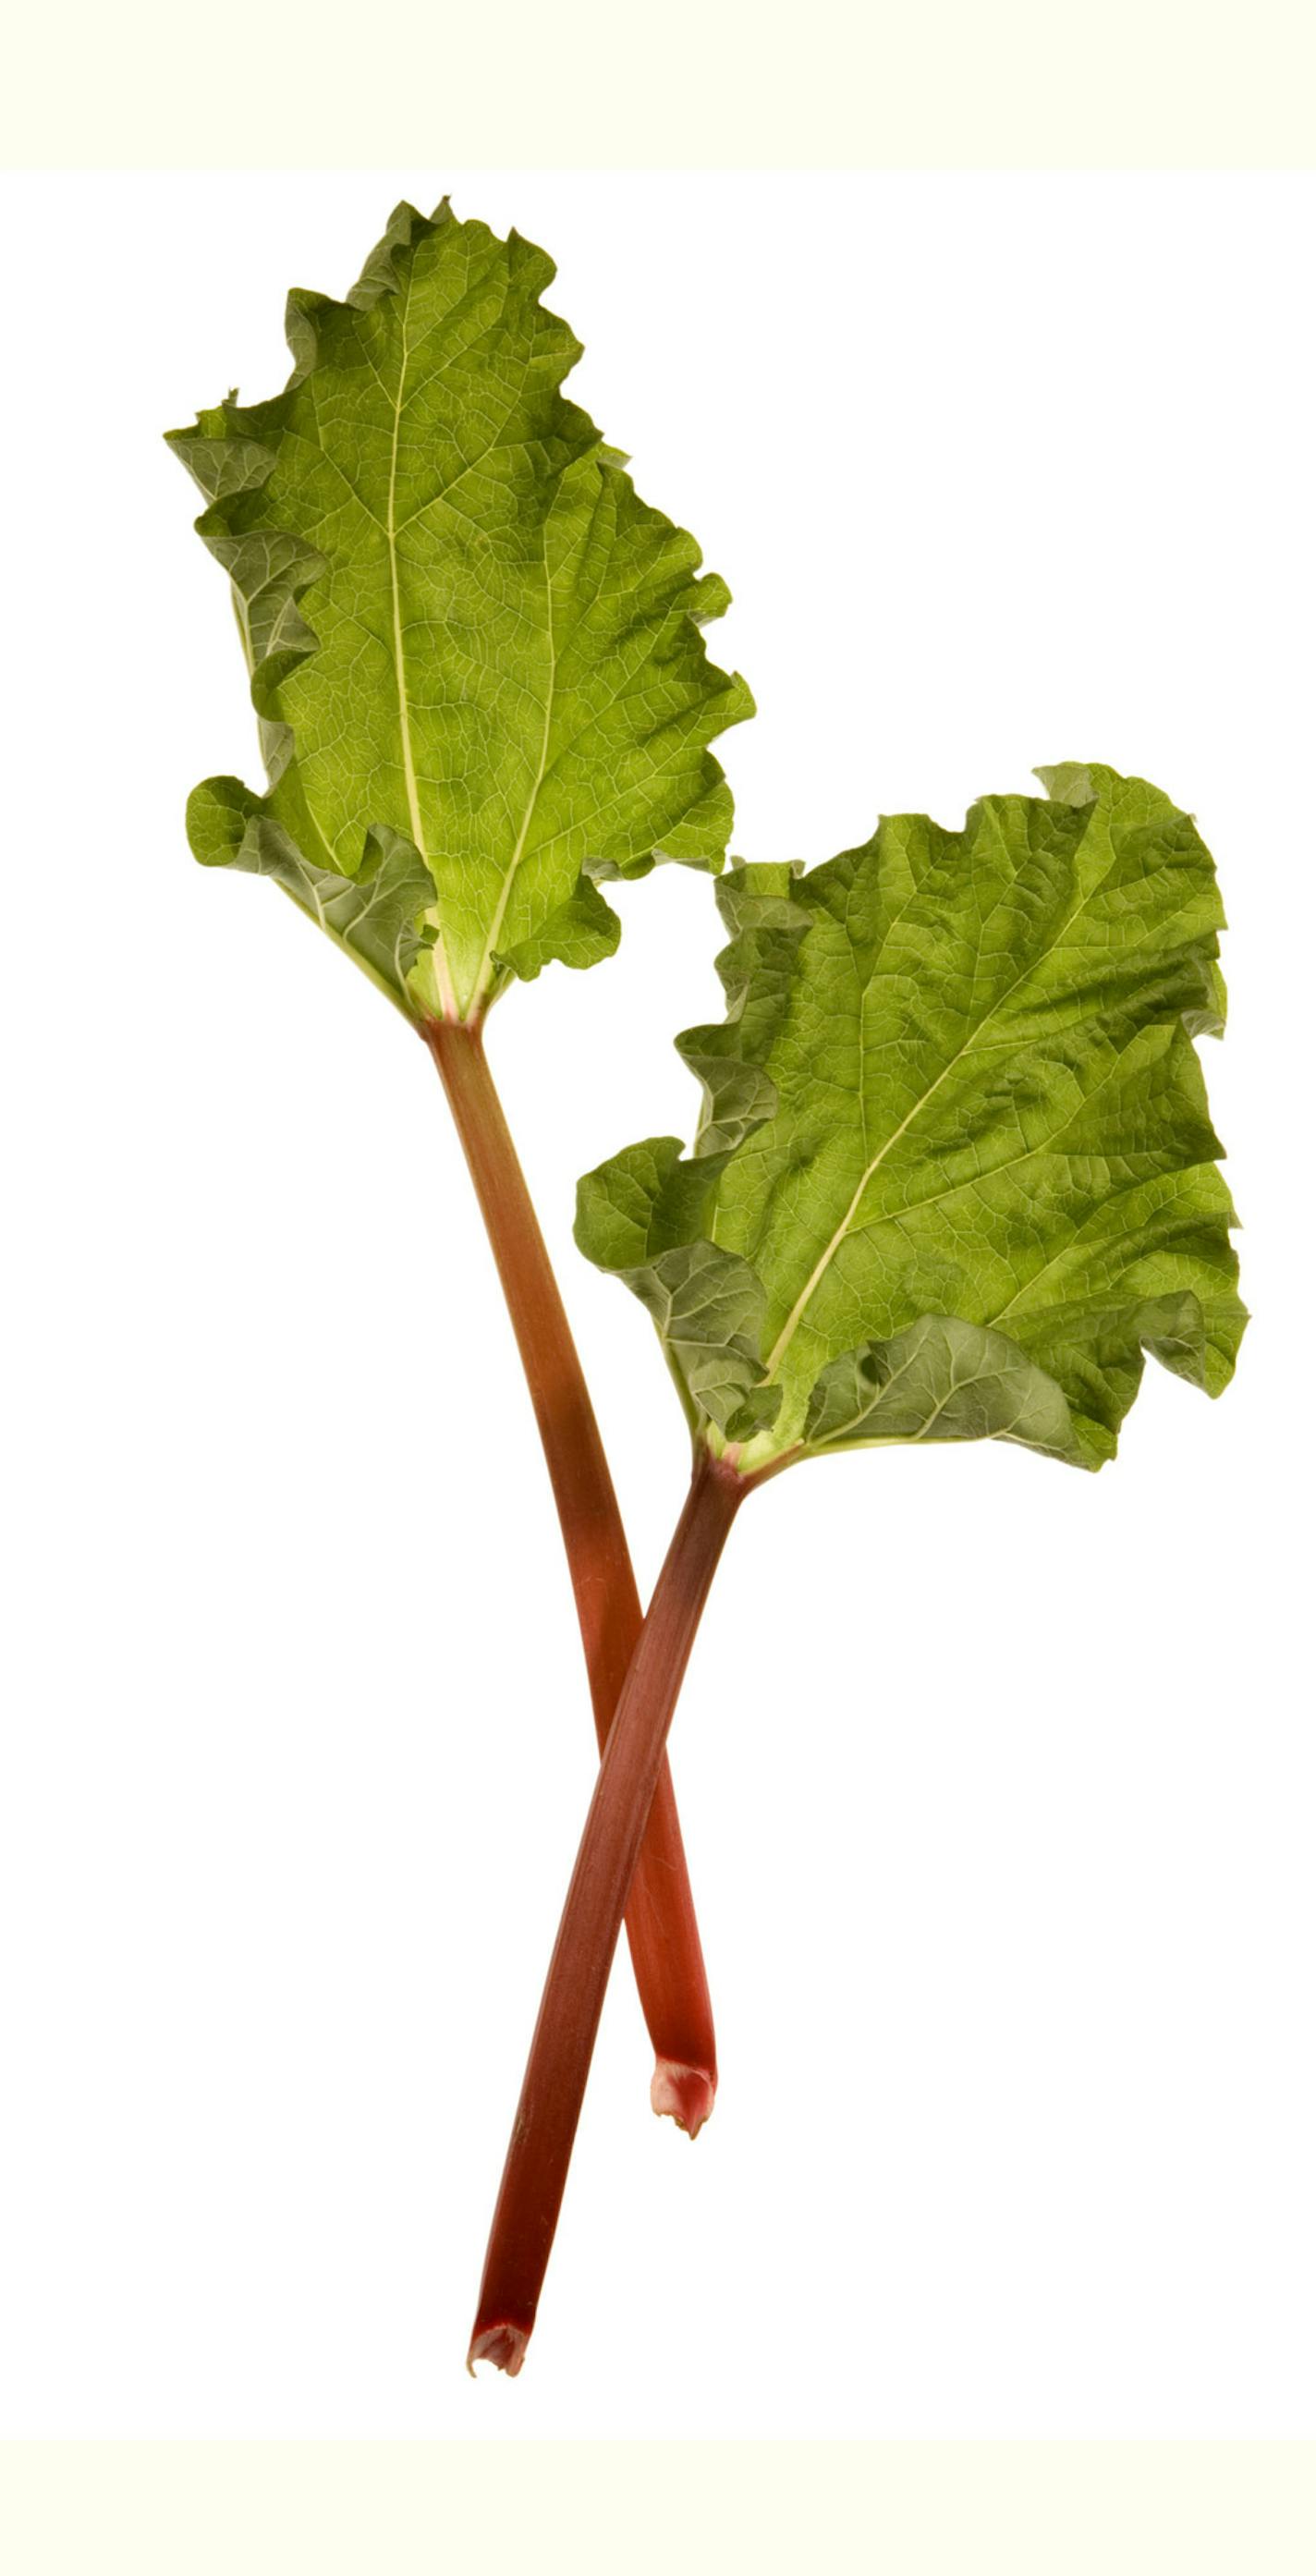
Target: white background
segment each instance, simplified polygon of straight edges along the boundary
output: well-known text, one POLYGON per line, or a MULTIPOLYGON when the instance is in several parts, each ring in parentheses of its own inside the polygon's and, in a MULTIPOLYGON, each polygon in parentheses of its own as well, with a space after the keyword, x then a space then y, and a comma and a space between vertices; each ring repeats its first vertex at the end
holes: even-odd
MULTIPOLYGON (((1314 2418, 1313 1754, 1306 1665, 1311 868, 1311 185, 1286 180, 516 176, 407 170, 378 176, 30 180, 10 187, 5 666, 10 836, 4 1046, 11 1055, 7 1694, 0 1821, 0 2430, 11 2435, 930 2436, 1309 2434, 1314 2418), (236 381, 254 399, 281 382, 284 286, 346 287, 400 193, 430 203, 451 180, 458 209, 544 240, 587 355, 570 386, 737 593, 713 649, 751 678, 761 714, 725 742, 743 855, 825 857, 903 806, 953 822, 983 788, 1026 788, 1034 762, 1095 756, 1151 776, 1196 813, 1223 873, 1233 1019, 1206 1066, 1241 1208, 1252 1334, 1219 1406, 1151 1369, 1115 1466, 1092 1480, 1005 1449, 829 1461, 756 1497, 735 1532, 680 1708, 672 1752, 719 2018, 723 2094, 695 2149, 647 2112, 648 2051, 625 1968, 615 1976, 538 2333, 516 2385, 460 2368, 506 2131, 591 1772, 591 1724, 550 1503, 489 1262, 431 1067, 393 1013, 270 889, 192 866, 180 814, 198 776, 258 766, 221 576, 190 532, 191 490, 157 435, 236 381)), ((621 955, 586 978, 554 970, 499 1011, 490 1049, 584 1348, 642 1579, 652 1582, 684 1483, 684 1428, 641 1311, 571 1250, 574 1176, 635 1134, 688 1128, 696 1105, 669 1038, 718 1007, 708 886, 675 869, 622 894, 621 955)))

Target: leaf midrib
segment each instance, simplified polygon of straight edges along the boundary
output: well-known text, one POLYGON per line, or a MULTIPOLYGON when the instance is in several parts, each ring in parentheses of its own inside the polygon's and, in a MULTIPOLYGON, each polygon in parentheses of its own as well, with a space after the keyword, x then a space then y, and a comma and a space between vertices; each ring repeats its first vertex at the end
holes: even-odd
MULTIPOLYGON (((503 875, 498 899, 470 993, 459 1006, 440 928, 433 953, 434 973, 446 1017, 477 1017, 493 982, 493 956, 547 770, 556 690, 557 656, 554 636, 552 575, 548 559, 548 538, 545 526, 543 552, 549 668, 538 764, 513 850, 503 875)), ((410 352, 408 329, 413 278, 409 275, 400 320, 401 351, 393 417, 385 533, 390 571, 394 662, 404 774, 412 838, 427 867, 430 861, 420 809, 412 741, 400 594, 398 537, 419 513, 414 512, 398 526, 396 518, 396 488, 400 430, 410 352)), ((435 498, 447 500, 446 491, 435 498)))
POLYGON ((409 274, 400 325, 401 345, 397 388, 394 400, 385 534, 388 548, 391 591, 394 664, 407 799, 413 840, 423 859, 429 863, 420 810, 412 743, 401 610, 395 510, 398 456, 409 352, 407 331, 412 285, 409 274))
MULTIPOLYGON (((410 352, 408 329, 415 266, 409 271, 400 320, 400 355, 393 415, 385 533, 388 554, 392 608, 393 652, 405 786, 413 843, 428 868, 429 854, 423 827, 413 749, 401 608, 399 561, 397 548, 396 489, 401 425, 410 352)), ((440 927, 432 953, 433 973, 445 1016, 458 1017, 455 997, 440 927)))

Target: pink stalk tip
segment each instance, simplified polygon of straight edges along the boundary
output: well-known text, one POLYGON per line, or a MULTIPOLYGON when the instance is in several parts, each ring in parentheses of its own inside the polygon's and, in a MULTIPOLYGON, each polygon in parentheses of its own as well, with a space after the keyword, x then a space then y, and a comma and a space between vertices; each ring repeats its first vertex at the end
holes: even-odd
POLYGON ((510 2377, 515 2377, 521 2370, 529 2340, 529 2331, 508 2323, 502 2323, 477 2330, 471 2342, 466 2365, 469 2375, 474 2376, 474 2365, 480 2361, 490 2362, 510 2377))
POLYGON ((690 2066, 665 2058, 658 2058, 651 2084, 651 2105, 656 2116, 669 2116, 693 2139, 711 2114, 716 2094, 716 2077, 703 2068, 690 2066))

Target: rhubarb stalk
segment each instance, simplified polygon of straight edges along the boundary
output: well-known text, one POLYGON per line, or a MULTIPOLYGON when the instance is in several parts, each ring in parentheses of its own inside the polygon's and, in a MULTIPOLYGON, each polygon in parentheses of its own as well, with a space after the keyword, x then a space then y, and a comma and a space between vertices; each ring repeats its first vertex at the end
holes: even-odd
POLYGON ((687 1497, 612 1722, 548 1972, 496 2206, 467 2363, 489 2360, 514 2377, 524 2360, 554 2236, 611 1965, 656 1793, 666 1776, 665 1741, 703 1607, 737 1509, 754 1482, 700 1444, 687 1497))
MULTIPOLYGON (((427 1021, 423 1029, 453 1114, 487 1230, 533 1403, 571 1575, 601 1754, 642 1629, 642 1612, 612 1480, 560 1293, 488 1064, 478 1023, 427 1021)), ((717 2072, 712 2012, 673 1789, 660 1739, 659 1756, 641 1817, 629 1901, 623 1884, 609 1958, 624 1906, 634 1974, 656 2059, 650 2101, 694 2137, 714 2106, 717 2072)))

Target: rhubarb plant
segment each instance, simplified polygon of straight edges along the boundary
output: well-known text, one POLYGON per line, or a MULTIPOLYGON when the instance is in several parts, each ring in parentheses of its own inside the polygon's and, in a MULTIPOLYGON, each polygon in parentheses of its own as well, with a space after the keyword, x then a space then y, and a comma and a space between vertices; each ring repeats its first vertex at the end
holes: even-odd
POLYGON ((726 1018, 677 1041, 703 1095, 694 1141, 655 1137, 622 1151, 581 1182, 576 1235, 585 1254, 631 1287, 653 1322, 692 1437, 692 1483, 645 1621, 578 1356, 484 1051, 492 1006, 551 962, 587 968, 614 950, 620 929, 601 887, 672 859, 718 874, 733 812, 711 742, 753 709, 744 684, 709 662, 700 632, 729 596, 690 538, 638 498, 621 457, 561 391, 579 345, 541 301, 554 270, 540 250, 454 218, 445 201, 430 219, 403 205, 344 302, 295 291, 287 306, 293 372, 282 394, 248 407, 233 395, 170 438, 207 502, 197 527, 230 580, 267 774, 262 790, 214 777, 189 800, 188 837, 201 863, 268 877, 357 964, 425 1043, 440 1074, 489 1235, 540 1430, 575 1593, 602 1761, 551 1963, 499 2196, 469 2355, 518 2371, 533 2327, 622 1917, 656 2054, 652 2101, 695 2133, 717 2087, 712 2017, 664 1746, 685 1667, 725 1542, 745 1498, 790 1466, 843 1449, 1000 1438, 1089 1471, 1110 1460, 1148 1355, 1213 1395, 1229 1380, 1245 1318, 1195 1039, 1224 1026, 1215 870, 1191 819, 1146 782, 1074 762, 1039 773, 1045 795, 984 797, 959 833, 904 815, 826 865, 737 864, 719 883, 726 1018))
MULTIPOLYGON (((199 861, 269 878, 358 965, 430 1047, 455 1117, 511 1313, 559 1510, 602 1745, 640 1627, 639 1602, 612 1486, 565 1313, 484 1054, 483 1027, 494 1002, 554 961, 584 969, 614 951, 620 925, 600 887, 671 859, 716 871, 727 847, 732 802, 710 742, 753 710, 745 685, 709 661, 700 631, 729 601, 692 538, 640 499, 619 455, 561 389, 580 344, 541 300, 554 266, 533 244, 455 218, 445 201, 429 219, 403 204, 344 301, 294 290, 286 309, 293 370, 281 394, 247 407, 233 394, 169 440, 205 495, 199 532, 231 584, 267 777, 259 793, 231 776, 206 780, 188 802, 188 837, 199 861)), ((712 2022, 674 1803, 663 1773, 630 1898, 631 1952, 657 2058, 652 2100, 694 2133, 711 2107, 717 2077, 712 2022)))
POLYGON ((1244 1323, 1229 1232, 1234 1222, 1194 1039, 1224 1026, 1218 943, 1222 917, 1212 861, 1191 819, 1153 787, 1091 763, 1040 771, 1045 797, 986 796, 957 833, 918 816, 885 819, 868 842, 801 876, 791 865, 738 866, 717 888, 730 942, 719 959, 727 1016, 677 1040, 703 1096, 692 1148, 664 1135, 625 1149, 581 1182, 576 1236, 587 1257, 628 1284, 652 1318, 691 1430, 693 1482, 616 1712, 562 1920, 495 2217, 470 2354, 518 2370, 535 2318, 622 1909, 689 1648, 725 1541, 744 1498, 788 1467, 846 1449, 1000 1438, 1089 1471, 1111 1459, 1148 1355, 1213 1396, 1229 1381, 1244 1323))

